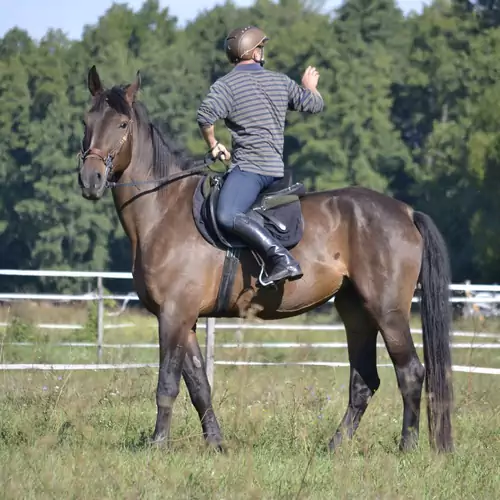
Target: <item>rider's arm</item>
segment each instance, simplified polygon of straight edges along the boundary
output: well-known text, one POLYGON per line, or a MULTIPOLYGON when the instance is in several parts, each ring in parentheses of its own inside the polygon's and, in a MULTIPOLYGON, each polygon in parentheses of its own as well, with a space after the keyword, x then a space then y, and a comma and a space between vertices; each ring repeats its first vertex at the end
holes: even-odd
POLYGON ((287 77, 288 83, 289 109, 293 111, 297 111, 313 113, 318 113, 322 111, 324 107, 324 102, 322 97, 317 90, 313 91, 297 84, 295 81, 287 77))
POLYGON ((223 82, 217 81, 212 85, 208 94, 199 106, 197 113, 197 122, 204 139, 209 148, 213 148, 216 143, 214 128, 214 124, 217 120, 226 118, 230 113, 232 109, 232 105, 233 101, 230 89, 223 82))

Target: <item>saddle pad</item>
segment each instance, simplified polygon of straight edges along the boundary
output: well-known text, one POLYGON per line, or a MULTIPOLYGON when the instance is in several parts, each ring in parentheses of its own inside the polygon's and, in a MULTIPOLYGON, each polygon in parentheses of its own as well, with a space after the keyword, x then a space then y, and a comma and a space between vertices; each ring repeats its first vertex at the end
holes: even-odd
MULTIPOLYGON (((278 219, 286 225, 287 229, 285 232, 280 232, 275 226, 264 219, 257 213, 253 213, 252 209, 246 213, 262 225, 269 230, 273 237, 286 248, 291 248, 297 244, 301 239, 303 235, 303 222, 300 201, 298 200, 286 205, 270 208, 267 213, 278 219)), ((195 190, 193 198, 193 216, 197 229, 207 242, 218 248, 224 249, 228 248, 220 242, 214 229, 209 210, 207 201, 203 194, 203 185, 206 179, 204 175, 200 180, 195 190)), ((245 248, 248 246, 236 237, 227 235, 227 239, 232 248, 245 248)))

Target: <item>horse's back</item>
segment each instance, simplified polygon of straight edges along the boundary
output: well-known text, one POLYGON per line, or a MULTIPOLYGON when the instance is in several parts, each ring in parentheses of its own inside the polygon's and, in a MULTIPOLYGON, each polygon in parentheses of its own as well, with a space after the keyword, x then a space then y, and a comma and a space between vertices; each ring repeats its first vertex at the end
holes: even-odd
POLYGON ((367 209, 371 210, 375 209, 379 212, 388 212, 395 215, 399 213, 412 219, 413 209, 407 204, 390 196, 375 190, 369 188, 358 186, 349 186, 345 187, 326 190, 311 191, 300 197, 304 201, 310 201, 314 203, 321 202, 326 199, 334 200, 342 207, 347 208, 355 205, 362 209, 367 209))
POLYGON ((390 196, 368 188, 354 186, 320 191, 313 191, 301 196, 302 208, 306 225, 323 219, 322 224, 325 224, 325 219, 333 219, 328 222, 330 226, 333 220, 336 226, 341 223, 347 224, 351 229, 362 230, 365 234, 382 231, 387 235, 392 232, 396 232, 401 236, 405 235, 411 240, 420 242, 420 235, 413 221, 413 208, 407 204, 390 196))

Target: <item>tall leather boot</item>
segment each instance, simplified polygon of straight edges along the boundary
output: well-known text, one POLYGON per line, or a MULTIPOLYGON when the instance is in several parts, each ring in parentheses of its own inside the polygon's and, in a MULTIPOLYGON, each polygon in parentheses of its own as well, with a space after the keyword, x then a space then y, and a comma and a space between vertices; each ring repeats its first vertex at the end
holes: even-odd
POLYGON ((276 282, 285 279, 292 281, 301 278, 303 275, 299 264, 285 248, 274 240, 268 230, 262 227, 246 215, 240 214, 235 217, 232 232, 242 239, 248 246, 259 254, 267 265, 266 269, 269 281, 276 282))

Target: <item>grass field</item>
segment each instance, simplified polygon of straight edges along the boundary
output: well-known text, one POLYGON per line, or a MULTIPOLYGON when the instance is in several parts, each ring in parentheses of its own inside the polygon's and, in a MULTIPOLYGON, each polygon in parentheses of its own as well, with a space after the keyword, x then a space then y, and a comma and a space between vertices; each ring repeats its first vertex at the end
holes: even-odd
MULTIPOLYGON (((273 499, 287 498, 316 499, 433 499, 437 498, 490 499, 500 498, 500 376, 454 373, 456 404, 454 415, 455 454, 437 458, 428 448, 425 404, 422 408, 420 448, 407 456, 396 450, 401 430, 402 405, 392 368, 380 368, 381 388, 372 401, 355 438, 332 457, 324 450, 347 405, 348 368, 312 367, 215 367, 214 405, 228 449, 227 455, 217 455, 204 448, 199 422, 183 384, 175 407, 171 451, 151 449, 145 444, 153 429, 156 412, 154 395, 157 369, 140 369, 124 371, 0 372, 0 497, 4 499, 80 498, 273 499)), ((87 322, 86 310, 25 306, 19 310, 0 310, 0 321, 9 321, 13 325, 0 331, 1 363, 95 363, 96 348, 53 347, 52 341, 95 341, 93 318, 82 331, 38 330, 33 322, 87 322), (10 342, 33 341, 35 346, 14 346, 10 342)), ((216 359, 263 360, 269 361, 302 360, 347 361, 346 349, 255 349, 216 349, 216 359)), ((117 318, 106 318, 106 322, 135 323, 134 328, 105 330, 106 343, 157 342, 156 324, 151 317, 126 314, 117 318)), ((344 332, 249 331, 245 331, 244 341, 345 342, 344 332)), ((500 349, 453 349, 453 363, 500 368, 500 349)), ((103 362, 157 362, 157 349, 105 349, 103 362)), ((456 324, 455 329, 500 331, 500 325, 494 323, 456 324)), ((217 343, 235 341, 235 331, 217 331, 217 343)), ((500 342, 494 339, 454 338, 454 342, 500 342)), ((379 363, 389 362, 385 349, 378 349, 379 363)), ((200 344, 204 344, 204 330, 199 331, 200 344)), ((310 321, 326 323, 325 316, 310 321)), ((414 335, 415 342, 421 342, 421 335, 414 335)))

